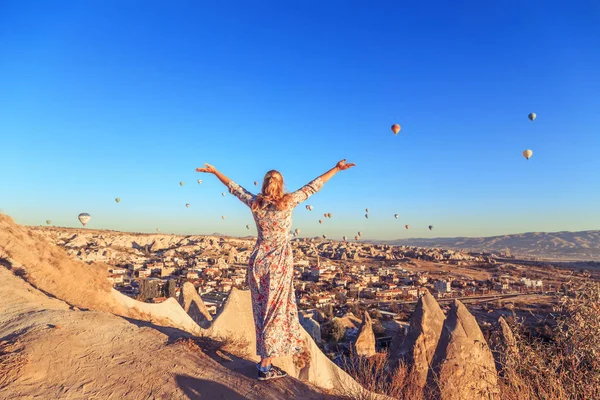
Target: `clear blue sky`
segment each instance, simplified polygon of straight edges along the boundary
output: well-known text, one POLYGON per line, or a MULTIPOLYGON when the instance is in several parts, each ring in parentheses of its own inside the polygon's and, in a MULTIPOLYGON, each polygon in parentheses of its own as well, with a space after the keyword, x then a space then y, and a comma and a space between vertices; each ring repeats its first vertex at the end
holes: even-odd
POLYGON ((77 226, 80 211, 92 214, 89 228, 187 233, 249 234, 244 225, 252 222, 248 209, 230 195, 221 197, 224 188, 214 177, 195 173, 193 169, 209 161, 249 190, 272 167, 284 173, 288 190, 294 190, 346 157, 358 166, 337 176, 309 201, 315 210, 296 209, 293 223, 305 235, 354 236, 359 229, 368 238, 498 235, 528 231, 588 230, 600 228, 600 2, 522 1, 473 2, 243 1, 205 2, 181 1, 14 1, 0 1, 0 209, 22 224, 43 224, 47 218, 59 226, 77 226), (527 147, 535 152, 528 162, 520 154, 527 147), (393 122, 403 125, 397 137, 389 129, 393 122), (324 212, 334 213, 320 226, 317 221, 324 212), (539 116, 532 124, 526 117, 531 111, 539 116), (368 221, 363 217, 366 206, 371 210, 368 221))

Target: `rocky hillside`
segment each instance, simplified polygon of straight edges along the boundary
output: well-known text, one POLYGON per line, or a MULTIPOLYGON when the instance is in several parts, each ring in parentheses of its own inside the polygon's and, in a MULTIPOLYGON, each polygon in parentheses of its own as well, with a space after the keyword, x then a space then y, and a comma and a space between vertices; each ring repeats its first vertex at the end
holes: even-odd
MULTIPOLYGON (((220 311, 214 319, 206 312, 201 299, 194 290, 182 290, 179 302, 172 298, 159 304, 142 303, 123 295, 106 285, 106 265, 101 263, 84 263, 70 258, 65 251, 43 236, 16 224, 7 216, 0 214, 0 290, 5 296, 0 306, 0 390, 3 398, 162 398, 177 399, 216 398, 239 399, 377 399, 386 397, 369 392, 323 354, 309 334, 303 329, 304 351, 298 356, 277 357, 273 363, 288 372, 289 377, 269 384, 262 384, 255 379, 256 347, 250 292, 233 288, 220 311)), ((426 395, 412 398, 451 400, 460 398, 497 399, 497 377, 491 353, 474 317, 457 301, 446 316, 430 294, 420 298, 406 337, 400 331, 393 340, 391 352, 394 363, 406 362, 418 378, 419 389, 426 395)), ((354 348, 360 357, 375 356, 375 340, 369 315, 365 312, 354 348)))
MULTIPOLYGON (((202 322, 194 312, 191 317, 178 302, 171 298, 160 304, 142 303, 121 294, 107 284, 107 265, 100 263, 89 264, 71 259, 64 250, 27 228, 17 225, 7 216, 0 215, 0 289, 10 299, 0 304, 0 381, 0 390, 10 398, 22 396, 45 398, 107 398, 106 393, 120 393, 119 398, 212 398, 208 394, 216 390, 217 398, 329 398, 324 391, 340 394, 362 392, 361 386, 325 356, 304 330, 305 350, 301 357, 279 357, 274 363, 287 371, 291 377, 276 390, 256 388, 254 364, 257 360, 252 311, 249 292, 233 289, 218 316, 202 327, 196 321, 202 322), (194 345, 191 349, 173 344, 183 337, 205 345, 210 350, 229 344, 230 350, 220 352, 225 368, 219 368, 206 357, 202 346, 194 345)), ((202 300, 181 298, 181 302, 189 310, 191 304, 202 300)))
POLYGON ((386 244, 437 248, 460 249, 482 252, 509 252, 516 256, 534 257, 544 259, 585 260, 600 260, 600 230, 593 231, 569 232, 537 232, 488 237, 431 238, 433 239, 423 238, 403 239, 381 242, 386 244))
POLYGON ((267 385, 256 385, 254 363, 195 346, 186 341, 189 335, 179 329, 163 328, 153 324, 95 311, 83 311, 46 295, 4 268, 0 266, 0 290, 7 295, 0 305, 0 398, 7 399, 27 398, 56 399, 84 398, 91 399, 202 399, 207 398, 276 400, 286 398, 311 399, 336 399, 309 384, 293 379, 283 380, 267 385))

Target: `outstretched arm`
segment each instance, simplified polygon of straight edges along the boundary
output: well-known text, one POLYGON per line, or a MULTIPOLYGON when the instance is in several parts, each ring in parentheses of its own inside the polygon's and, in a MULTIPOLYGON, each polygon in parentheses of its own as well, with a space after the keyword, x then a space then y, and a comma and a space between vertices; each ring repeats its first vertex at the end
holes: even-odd
POLYGON ((229 188, 229 191, 250 208, 255 199, 255 196, 239 185, 234 182, 215 168, 214 166, 205 163, 206 168, 197 168, 196 172, 212 173, 226 186, 229 188))
POLYGON ((333 177, 336 173, 340 171, 348 169, 356 165, 353 163, 346 163, 346 159, 343 159, 336 164, 336 166, 320 176, 319 178, 325 183, 326 182, 333 177))
POLYGON ((203 168, 197 168, 195 172, 211 173, 215 175, 225 186, 228 186, 231 181, 231 180, 219 171, 213 166, 209 164, 205 163, 205 167, 203 168))
POLYGON ((321 189, 324 183, 333 177, 337 172, 349 169, 356 165, 353 163, 346 163, 346 159, 345 159, 338 162, 335 167, 326 172, 309 183, 300 189, 292 193, 292 204, 294 207, 300 203, 308 199, 312 195, 321 189))

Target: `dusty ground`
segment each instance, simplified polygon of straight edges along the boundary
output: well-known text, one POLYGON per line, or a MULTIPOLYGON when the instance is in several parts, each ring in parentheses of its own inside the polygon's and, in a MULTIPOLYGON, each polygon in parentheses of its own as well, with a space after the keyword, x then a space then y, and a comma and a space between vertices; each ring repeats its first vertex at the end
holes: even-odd
MULTIPOLYGON (((0 265, 0 292, 4 294, 0 307, 0 398, 5 399, 204 399, 334 399, 314 388, 292 378, 269 382, 258 382, 255 378, 255 367, 251 363, 221 352, 203 351, 182 341, 189 334, 172 328, 165 328, 100 312, 78 310, 59 300, 49 297, 14 275, 4 267, 0 265)), ((219 345, 207 346, 213 350, 219 345)))

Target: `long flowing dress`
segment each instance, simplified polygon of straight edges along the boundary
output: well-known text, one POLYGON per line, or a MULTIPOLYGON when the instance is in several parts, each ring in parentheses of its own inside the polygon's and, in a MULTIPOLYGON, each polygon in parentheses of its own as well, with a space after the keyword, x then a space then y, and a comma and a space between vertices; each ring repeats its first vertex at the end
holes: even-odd
MULTIPOLYGON (((278 210, 272 205, 260 210, 252 212, 258 232, 258 238, 250 257, 247 276, 252 299, 252 304, 256 333, 257 355, 264 358, 284 356, 301 352, 303 345, 293 284, 293 255, 290 241, 293 209, 299 204, 321 189, 323 182, 320 178, 316 179, 291 194, 292 199, 286 209, 278 210)), ((231 180, 229 185, 230 192, 251 208, 256 196, 231 180)))

